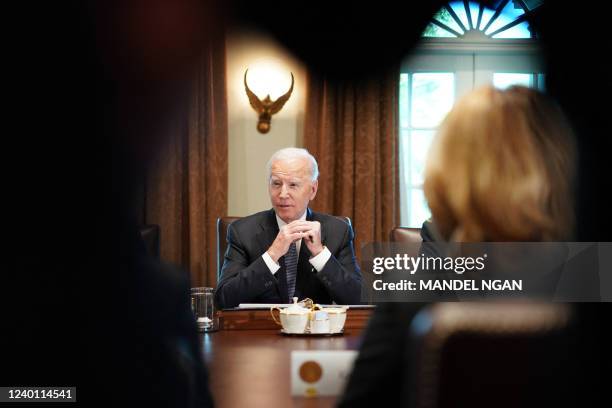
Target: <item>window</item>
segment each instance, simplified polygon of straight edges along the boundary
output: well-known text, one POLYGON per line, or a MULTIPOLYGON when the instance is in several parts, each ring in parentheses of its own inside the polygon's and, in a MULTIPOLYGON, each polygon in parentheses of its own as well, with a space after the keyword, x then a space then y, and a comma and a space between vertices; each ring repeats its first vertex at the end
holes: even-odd
POLYGON ((402 165, 402 183, 405 187, 405 194, 402 207, 410 208, 412 210, 403 215, 408 225, 418 225, 430 216, 422 188, 426 154, 433 138, 436 129, 442 119, 451 108, 454 99, 455 85, 455 74, 451 72, 416 72, 412 73, 401 73, 400 78, 400 148, 402 152, 409 152, 409 160, 402 165))
POLYGON ((424 37, 445 38, 460 38, 466 36, 478 36, 492 38, 535 38, 535 34, 531 30, 526 20, 543 1, 501 0, 494 3, 494 8, 490 9, 476 2, 464 1, 458 1, 450 2, 445 6, 433 17, 431 22, 426 28, 423 34, 424 37))
POLYGON ((457 98, 476 87, 486 84, 491 84, 502 89, 517 84, 544 89, 544 77, 542 63, 538 57, 537 37, 528 24, 527 17, 536 12, 542 1, 517 1, 503 0, 495 3, 495 9, 489 9, 475 2, 461 1, 450 2, 434 16, 424 32, 420 47, 403 62, 399 82, 400 202, 401 226, 420 227, 431 215, 423 193, 424 169, 428 150, 438 126, 457 98))

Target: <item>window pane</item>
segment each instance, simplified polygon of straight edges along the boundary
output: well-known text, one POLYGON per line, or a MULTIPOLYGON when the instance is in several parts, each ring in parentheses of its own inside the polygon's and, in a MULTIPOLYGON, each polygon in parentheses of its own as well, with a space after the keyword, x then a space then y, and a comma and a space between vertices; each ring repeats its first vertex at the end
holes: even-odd
POLYGON ((400 74, 399 99, 399 119, 401 128, 405 128, 409 126, 409 121, 408 123, 409 116, 408 93, 408 89, 409 74, 400 74))
POLYGON ((507 88, 513 85, 521 85, 529 87, 533 87, 533 74, 523 73, 494 73, 493 78, 493 83, 496 88, 503 89, 507 88))
POLYGON ((416 73, 412 75, 412 100, 411 127, 422 128, 433 128, 437 126, 452 106, 454 98, 454 73, 416 73))
POLYGON ((527 22, 523 22, 516 25, 493 36, 492 38, 531 38, 531 33, 529 29, 529 26, 527 22))
POLYGON ((479 7, 478 3, 472 2, 470 2, 469 5, 471 16, 472 22, 474 29, 477 29, 477 25, 479 12, 479 7))
POLYGON ((402 129, 400 132, 400 143, 399 150, 400 155, 399 159, 400 173, 400 219, 400 225, 404 225, 407 226, 409 222, 410 206, 411 199, 410 198, 410 131, 406 129, 402 129))
POLYGON ((424 173, 427 154, 435 133, 435 131, 422 131, 416 130, 411 132, 411 144, 410 167, 410 173, 411 177, 410 182, 413 186, 422 186, 424 179, 424 173))
POLYGON ((481 22, 479 29, 482 30, 488 23, 494 14, 494 10, 493 10, 489 8, 485 7, 483 11, 483 14, 481 22))
POLYGON ((422 35, 424 37, 428 37, 445 38, 452 37, 456 38, 456 35, 455 35, 448 31, 434 24, 430 23, 429 23, 422 35))
POLYGON ((465 28, 469 30, 469 25, 467 16, 463 2, 462 2, 456 1, 458 2, 451 2, 449 3, 451 7, 455 12, 463 24, 465 28))
POLYGON ((465 33, 464 32, 456 21, 451 15, 446 8, 442 7, 436 14, 434 18, 440 22, 446 25, 450 28, 461 34, 465 33))
MULTIPOLYGON (((489 35, 499 29, 512 22, 525 13, 521 6, 513 1, 509 1, 502 12, 486 31, 485 34, 489 35)), ((514 35, 511 37, 501 37, 502 33, 500 33, 493 38, 530 38, 530 34, 527 23, 522 23, 512 28, 513 29, 518 27, 518 29, 513 31, 514 35)))
POLYGON ((411 205, 409 214, 409 219, 408 226, 417 228, 421 227, 424 221, 431 217, 431 213, 425 199, 424 194, 422 189, 412 189, 410 192, 410 197, 411 205))
POLYGON ((400 129, 400 158, 401 156, 400 165, 401 179, 406 188, 410 188, 410 172, 411 168, 410 164, 412 157, 411 151, 410 136, 410 131, 406 129, 400 129))

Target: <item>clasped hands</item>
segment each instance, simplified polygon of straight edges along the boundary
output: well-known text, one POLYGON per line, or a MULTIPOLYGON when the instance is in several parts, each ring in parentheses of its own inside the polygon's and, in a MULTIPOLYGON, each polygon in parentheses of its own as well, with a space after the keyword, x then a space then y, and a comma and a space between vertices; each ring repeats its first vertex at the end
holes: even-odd
POLYGON ((321 224, 317 221, 296 220, 281 227, 275 240, 267 252, 276 264, 280 258, 286 254, 292 242, 295 242, 304 237, 303 241, 307 246, 313 257, 318 255, 324 248, 321 241, 321 224))

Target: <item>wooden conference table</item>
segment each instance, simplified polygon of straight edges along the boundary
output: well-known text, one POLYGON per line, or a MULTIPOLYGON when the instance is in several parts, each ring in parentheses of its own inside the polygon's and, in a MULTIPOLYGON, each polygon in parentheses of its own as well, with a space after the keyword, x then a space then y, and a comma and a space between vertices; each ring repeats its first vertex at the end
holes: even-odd
POLYGON ((325 337, 290 337, 280 334, 279 328, 271 318, 269 310, 225 310, 220 313, 220 330, 216 332, 201 334, 200 338, 210 375, 209 381, 216 407, 263 407, 267 408, 286 407, 333 407, 336 401, 336 397, 322 397, 308 398, 291 396, 290 360, 291 350, 357 350, 362 332, 373 310, 369 308, 350 308, 348 313, 343 336, 325 337))

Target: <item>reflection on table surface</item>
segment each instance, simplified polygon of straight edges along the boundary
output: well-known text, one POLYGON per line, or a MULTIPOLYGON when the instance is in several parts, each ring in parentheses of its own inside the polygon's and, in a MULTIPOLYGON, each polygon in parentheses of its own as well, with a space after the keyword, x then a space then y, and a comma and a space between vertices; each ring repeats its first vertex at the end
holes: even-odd
POLYGON ((349 310, 344 335, 327 337, 306 337, 284 336, 272 320, 268 311, 222 311, 221 316, 221 331, 200 335, 205 359, 209 370, 210 387, 217 407, 288 407, 292 406, 307 407, 330 407, 335 405, 336 397, 294 398, 290 395, 290 360, 291 350, 357 350, 362 332, 373 310, 369 309, 364 310, 349 310))

